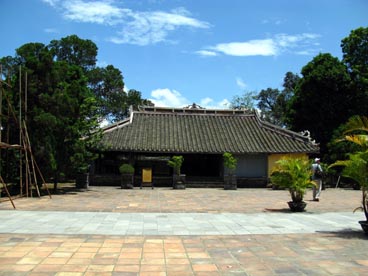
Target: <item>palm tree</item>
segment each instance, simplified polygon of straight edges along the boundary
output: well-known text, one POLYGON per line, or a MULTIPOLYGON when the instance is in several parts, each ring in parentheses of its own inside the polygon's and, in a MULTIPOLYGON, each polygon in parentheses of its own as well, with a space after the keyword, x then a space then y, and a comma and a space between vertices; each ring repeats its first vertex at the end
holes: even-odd
POLYGON ((342 173, 343 176, 347 177, 352 179, 358 183, 362 190, 362 206, 356 209, 362 209, 365 214, 367 222, 368 220, 368 162, 368 150, 364 150, 366 151, 357 152, 349 155, 349 160, 340 160, 335 162, 334 164, 330 165, 330 167, 339 166, 344 166, 342 173))
POLYGON ((312 173, 311 168, 311 164, 308 158, 300 158, 286 157, 276 162, 276 166, 273 170, 271 177, 271 182, 277 186, 283 188, 287 188, 291 196, 292 201, 288 202, 289 206, 292 211, 301 211, 300 209, 294 210, 293 207, 300 206, 304 206, 305 209, 306 203, 302 200, 306 192, 307 188, 315 186, 315 183, 311 179, 312 173))
POLYGON ((352 142, 356 144, 362 148, 362 150, 367 150, 368 148, 368 117, 362 116, 352 116, 348 121, 345 126, 347 129, 344 133, 345 136, 341 139, 340 139, 336 142, 343 141, 347 141, 352 142))
POLYGON ((345 137, 337 141, 348 141, 358 145, 362 150, 348 155, 349 159, 347 160, 340 160, 336 162, 329 166, 330 167, 342 166, 343 168, 342 175, 352 179, 358 183, 361 188, 362 192, 362 205, 355 210, 359 209, 363 210, 367 221, 359 221, 363 229, 368 234, 368 118, 364 116, 355 116, 350 119, 346 125, 347 129, 344 134, 346 134, 345 137))

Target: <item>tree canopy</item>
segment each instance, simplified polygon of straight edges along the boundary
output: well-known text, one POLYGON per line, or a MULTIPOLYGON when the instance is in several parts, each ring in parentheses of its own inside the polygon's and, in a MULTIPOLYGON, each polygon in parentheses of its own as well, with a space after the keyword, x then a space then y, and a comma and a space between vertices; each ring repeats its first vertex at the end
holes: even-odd
POLYGON ((312 136, 320 145, 322 155, 339 156, 339 150, 342 146, 337 146, 332 143, 336 136, 340 135, 343 128, 339 127, 353 115, 368 116, 368 28, 359 28, 352 31, 347 37, 342 39, 341 44, 343 55, 342 61, 328 53, 321 53, 316 56, 301 69, 301 76, 290 72, 286 73, 282 89, 269 87, 261 90, 257 93, 234 97, 231 106, 237 108, 257 106, 263 119, 272 123, 298 131, 309 130, 312 136), (328 145, 330 145, 330 150, 328 153, 328 145))
POLYGON ((345 65, 336 58, 328 54, 319 54, 302 69, 302 77, 298 83, 294 95, 291 100, 288 118, 290 124, 295 131, 309 130, 311 134, 321 145, 321 152, 326 153, 326 145, 330 140, 334 129, 347 120, 353 114, 355 101, 354 95, 350 88, 350 78, 345 65))
POLYGON ((363 27, 351 31, 349 36, 343 39, 341 45, 343 53, 343 62, 347 67, 352 80, 352 87, 355 91, 356 96, 359 100, 360 104, 356 106, 358 114, 366 116, 368 114, 368 110, 366 107, 368 104, 368 28, 361 28, 363 27))
POLYGON ((58 180, 60 176, 71 177, 77 172, 86 172, 89 163, 93 158, 92 147, 97 144, 99 124, 102 120, 113 121, 124 118, 128 115, 129 105, 137 106, 149 102, 141 98, 141 94, 138 90, 124 91, 124 83, 121 71, 113 66, 96 67, 97 53, 97 47, 92 41, 81 39, 74 35, 57 40, 52 40, 48 46, 41 43, 28 43, 18 48, 14 57, 4 57, 0 59, 4 82, 8 84, 4 90, 3 105, 3 114, 10 113, 11 105, 14 116, 9 116, 8 120, 2 119, 2 126, 7 134, 8 143, 19 143, 19 132, 17 119, 22 110, 24 122, 25 115, 33 151, 46 176, 52 176, 58 180), (4 102, 9 101, 10 105, 4 102))

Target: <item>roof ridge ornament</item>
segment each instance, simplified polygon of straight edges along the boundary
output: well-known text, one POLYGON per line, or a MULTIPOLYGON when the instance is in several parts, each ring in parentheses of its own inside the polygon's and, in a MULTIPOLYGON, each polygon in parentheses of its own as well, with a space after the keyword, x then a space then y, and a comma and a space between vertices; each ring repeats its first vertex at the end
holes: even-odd
POLYGON ((313 141, 310 135, 310 131, 308 130, 303 130, 305 131, 301 131, 300 133, 303 137, 308 139, 308 141, 315 145, 317 145, 316 141, 314 139, 313 141))
POLYGON ((202 107, 199 105, 195 103, 192 104, 185 107, 183 108, 186 109, 204 109, 206 108, 202 107))

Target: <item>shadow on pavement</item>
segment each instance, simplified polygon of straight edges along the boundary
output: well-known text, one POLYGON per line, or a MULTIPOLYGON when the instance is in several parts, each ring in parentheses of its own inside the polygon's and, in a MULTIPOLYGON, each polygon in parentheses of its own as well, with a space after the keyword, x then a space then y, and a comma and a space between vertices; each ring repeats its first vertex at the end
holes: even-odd
POLYGON ((366 235, 362 230, 343 229, 339 231, 316 231, 316 233, 325 234, 331 235, 331 236, 344 239, 359 239, 368 240, 368 235, 366 235))

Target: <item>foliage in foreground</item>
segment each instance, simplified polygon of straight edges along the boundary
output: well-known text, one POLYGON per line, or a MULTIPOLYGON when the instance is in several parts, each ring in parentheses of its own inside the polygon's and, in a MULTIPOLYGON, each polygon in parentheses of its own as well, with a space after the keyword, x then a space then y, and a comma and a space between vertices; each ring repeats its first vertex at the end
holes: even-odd
POLYGON ((271 182, 278 187, 288 189, 291 196, 293 202, 301 202, 306 192, 307 188, 315 186, 315 183, 311 179, 312 174, 310 161, 306 158, 301 158, 285 157, 285 158, 278 160, 274 169, 271 175, 271 182))

